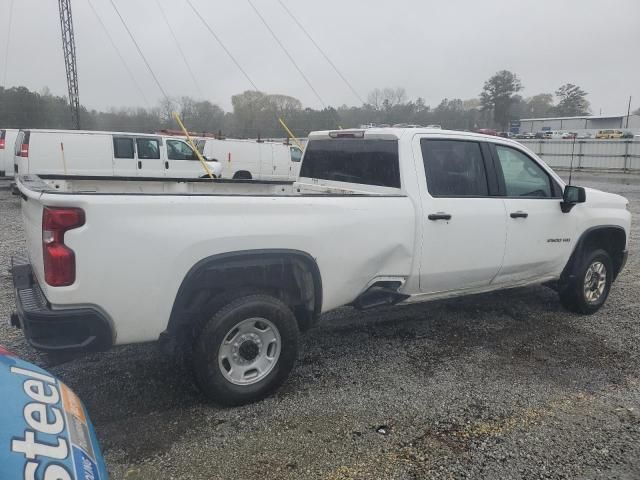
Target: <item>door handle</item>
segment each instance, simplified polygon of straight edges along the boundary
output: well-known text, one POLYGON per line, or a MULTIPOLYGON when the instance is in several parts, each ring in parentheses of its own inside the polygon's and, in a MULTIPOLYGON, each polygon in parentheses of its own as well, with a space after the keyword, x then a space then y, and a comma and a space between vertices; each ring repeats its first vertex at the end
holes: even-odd
POLYGON ((518 211, 516 212, 512 212, 510 215, 511 218, 526 218, 528 217, 528 213, 522 211, 518 211))
POLYGON ((138 165, 138 169, 142 169, 142 162, 140 161, 137 162, 138 165))
POLYGON ((169 162, 167 161, 165 161, 165 169, 169 169, 169 162))
POLYGON ((452 215, 445 213, 440 212, 435 214, 430 214, 428 215, 428 219, 433 221, 442 220, 450 220, 452 217, 452 215))

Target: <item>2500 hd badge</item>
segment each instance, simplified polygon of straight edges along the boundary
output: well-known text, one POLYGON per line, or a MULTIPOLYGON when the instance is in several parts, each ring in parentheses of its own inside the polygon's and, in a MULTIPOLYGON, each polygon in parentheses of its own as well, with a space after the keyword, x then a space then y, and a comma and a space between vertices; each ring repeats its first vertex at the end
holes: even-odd
POLYGON ((93 428, 79 398, 64 384, 40 368, 16 358, 0 347, 0 388, 4 392, 0 404, 0 479, 47 480, 106 480, 108 476, 93 428))

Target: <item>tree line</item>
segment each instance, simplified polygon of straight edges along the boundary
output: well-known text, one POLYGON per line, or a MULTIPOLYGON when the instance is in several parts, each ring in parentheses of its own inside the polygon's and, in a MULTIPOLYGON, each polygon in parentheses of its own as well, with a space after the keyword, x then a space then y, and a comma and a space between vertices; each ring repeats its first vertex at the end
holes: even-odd
MULTIPOLYGON (((282 117, 297 136, 304 136, 315 130, 357 127, 363 124, 392 124, 402 123, 424 125, 437 124, 449 129, 472 130, 483 128, 507 129, 510 121, 523 118, 584 115, 590 112, 587 93, 578 86, 570 83, 562 85, 553 93, 542 93, 527 97, 522 96, 523 85, 516 74, 505 70, 498 72, 486 81, 479 97, 467 99, 445 98, 436 107, 428 106, 423 98, 409 99, 404 88, 373 89, 364 105, 331 107, 320 110, 305 108, 300 100, 290 96, 253 91, 247 91, 231 96, 232 111, 226 111, 211 102, 185 97, 162 100, 153 108, 113 108, 106 111, 91 110, 81 106, 81 128, 91 130, 149 132, 177 128, 172 116, 172 111, 177 111, 188 129, 194 132, 208 132, 242 138, 265 138, 286 136, 277 119, 282 117)), ((5 89, 0 87, 0 128, 72 128, 67 98, 53 95, 47 88, 38 93, 21 86, 5 89)))

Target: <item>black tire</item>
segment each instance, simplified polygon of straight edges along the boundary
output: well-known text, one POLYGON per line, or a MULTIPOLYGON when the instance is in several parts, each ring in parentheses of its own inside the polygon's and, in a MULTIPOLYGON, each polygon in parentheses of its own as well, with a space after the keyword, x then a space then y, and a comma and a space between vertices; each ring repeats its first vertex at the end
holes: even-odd
POLYGON ((575 280, 563 290, 559 293, 561 304, 567 309, 574 312, 584 314, 592 314, 599 310, 605 302, 608 296, 613 280, 613 263, 609 254, 604 250, 600 249, 596 249, 585 255, 578 269, 575 280), (606 272, 604 272, 605 280, 604 288, 601 294, 598 295, 596 299, 588 299, 585 290, 586 285, 593 278, 590 270, 591 266, 598 263, 604 265, 606 272))
POLYGON ((218 310, 211 318, 203 323, 200 331, 195 334, 191 357, 192 367, 197 384, 205 395, 215 403, 228 406, 240 405, 260 400, 274 391, 286 380, 297 358, 299 333, 296 319, 291 310, 280 300, 265 294, 251 294, 231 301, 218 310), (254 384, 243 385, 234 384, 226 377, 219 362, 218 356, 223 343, 229 332, 242 321, 256 317, 268 320, 277 330, 280 336, 280 353, 269 373, 254 384))
POLYGON ((233 179, 244 180, 251 180, 252 176, 250 172, 246 171, 239 171, 234 174, 233 179))

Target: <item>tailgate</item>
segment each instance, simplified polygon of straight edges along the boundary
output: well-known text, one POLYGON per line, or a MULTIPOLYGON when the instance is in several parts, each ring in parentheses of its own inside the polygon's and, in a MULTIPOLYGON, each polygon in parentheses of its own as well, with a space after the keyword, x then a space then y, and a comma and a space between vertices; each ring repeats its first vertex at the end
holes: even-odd
POLYGON ((31 189, 29 182, 24 182, 23 177, 19 177, 16 182, 21 198, 21 208, 27 248, 27 254, 35 274, 40 284, 43 284, 44 273, 42 243, 42 219, 43 205, 41 202, 41 193, 31 189))

